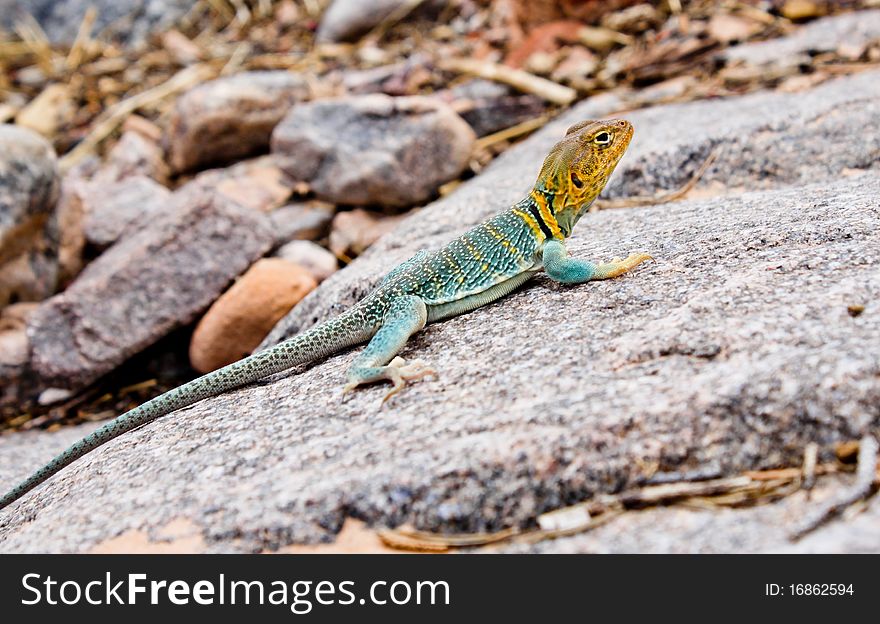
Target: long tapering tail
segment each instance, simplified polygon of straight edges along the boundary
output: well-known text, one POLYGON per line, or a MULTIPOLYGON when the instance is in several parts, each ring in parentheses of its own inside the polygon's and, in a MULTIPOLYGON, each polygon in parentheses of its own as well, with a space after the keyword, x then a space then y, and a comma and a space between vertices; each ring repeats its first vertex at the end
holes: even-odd
POLYGON ((163 394, 121 415, 74 444, 42 467, 0 499, 0 509, 4 508, 47 480, 62 469, 94 449, 123 434, 155 420, 173 411, 232 389, 238 388, 296 365, 311 362, 368 339, 371 332, 365 327, 357 309, 353 308, 340 315, 272 347, 195 379, 163 394))

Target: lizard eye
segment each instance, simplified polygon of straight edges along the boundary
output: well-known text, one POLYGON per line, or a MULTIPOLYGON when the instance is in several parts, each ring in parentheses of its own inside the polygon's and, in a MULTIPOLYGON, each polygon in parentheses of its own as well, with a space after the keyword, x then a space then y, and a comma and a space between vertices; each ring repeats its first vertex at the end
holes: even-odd
POLYGON ((583 186, 583 182, 578 176, 575 172, 571 172, 570 175, 571 180, 574 185, 578 188, 582 188, 583 186))
POLYGON ((594 138, 594 142, 599 145, 605 146, 610 144, 613 138, 611 132, 604 131, 597 134, 594 138))

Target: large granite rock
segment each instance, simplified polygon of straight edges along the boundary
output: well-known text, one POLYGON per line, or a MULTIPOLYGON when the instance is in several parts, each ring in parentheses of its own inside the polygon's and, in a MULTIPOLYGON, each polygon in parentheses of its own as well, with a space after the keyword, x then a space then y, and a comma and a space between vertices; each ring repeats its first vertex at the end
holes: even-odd
POLYGON ((54 291, 57 278, 57 224, 53 218, 59 183, 57 160, 53 149, 47 141, 34 132, 14 125, 2 124, 0 128, 0 307, 14 301, 35 301, 46 297, 54 291))
POLYGON ((30 338, 33 370, 44 384, 76 389, 88 384, 177 327, 191 321, 217 297, 231 281, 271 247, 273 236, 265 216, 235 203, 194 183, 174 194, 170 208, 110 249, 89 265, 64 292, 44 302, 29 320, 28 334, 30 338))
POLYGON ((170 117, 166 139, 170 165, 176 171, 186 171, 207 165, 232 161, 268 149, 271 132, 295 102, 305 99, 308 94, 308 85, 302 77, 294 73, 281 70, 274 71, 251 71, 216 79, 195 87, 178 98, 170 117))
POLYGON ((373 204, 395 207, 408 206, 430 199, 440 185, 458 176, 467 166, 476 137, 472 128, 446 104, 434 98, 418 96, 396 98, 381 94, 370 94, 317 101, 295 107, 273 131, 272 150, 284 170, 295 179, 307 182, 318 199, 341 204, 373 204))
MULTIPOLYGON (((157 540, 172 521, 194 527, 205 551, 249 551, 332 538, 349 516, 380 526, 409 522, 429 531, 479 531, 531 524, 539 513, 638 484, 658 471, 698 471, 729 475, 745 470, 800 464, 806 443, 817 442, 825 460, 833 443, 858 437, 880 426, 880 270, 880 172, 858 171, 830 145, 822 168, 805 157, 816 183, 784 187, 785 176, 765 181, 776 188, 736 195, 711 180, 699 192, 721 196, 649 207, 612 210, 586 216, 569 244, 573 255, 601 260, 635 251, 649 251, 658 261, 619 279, 573 287, 558 286, 542 276, 503 301, 425 329, 412 339, 402 355, 427 359, 437 367, 440 379, 416 382, 379 410, 386 387, 363 389, 340 403, 344 374, 356 351, 345 352, 315 366, 207 400, 112 442, 3 513, 0 551, 85 551, 132 530, 157 540)), ((596 112, 587 101, 499 158, 479 177, 415 215, 303 300, 267 342, 329 316, 363 294, 383 273, 421 248, 433 248, 519 197, 530 186, 545 153, 571 123, 596 112)), ((700 123, 700 109, 672 106, 632 114, 638 142, 621 165, 620 193, 639 192, 646 183, 633 171, 651 171, 652 133, 667 137, 668 148, 655 155, 663 164, 684 147, 668 139, 687 132, 693 142, 743 140, 774 131, 796 143, 815 139, 775 120, 748 126, 743 117, 768 118, 767 100, 740 97, 741 117, 722 114, 714 125, 700 123)), ((0 439, 1 481, 9 486, 51 455, 42 436, 34 452, 24 436, 0 439)), ((852 81, 844 79, 822 91, 846 114, 815 112, 837 122, 836 131, 846 136, 860 106, 852 81)), ((706 523, 725 532, 677 549, 782 549, 782 544, 736 542, 736 523, 706 523)), ((695 525, 671 518, 639 543, 639 549, 669 550, 670 533, 687 540, 695 525)), ((604 549, 625 551, 634 538, 610 524, 604 549)), ((877 163, 871 142, 864 142, 863 169, 877 163)), ((762 522, 785 522, 786 514, 767 513, 762 522)), ((850 525, 865 531, 877 524, 857 519, 850 525)), ((702 114, 728 103, 708 101, 702 114)), ((820 548, 808 539, 792 548, 820 548)))

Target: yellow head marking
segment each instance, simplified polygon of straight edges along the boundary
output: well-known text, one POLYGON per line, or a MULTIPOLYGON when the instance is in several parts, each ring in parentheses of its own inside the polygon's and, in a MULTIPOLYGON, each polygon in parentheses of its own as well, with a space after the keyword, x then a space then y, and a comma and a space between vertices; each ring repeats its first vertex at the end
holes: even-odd
POLYGON ((546 158, 537 182, 534 195, 552 194, 558 197, 553 203, 555 219, 565 234, 569 234, 577 221, 604 188, 614 169, 626 150, 633 136, 633 126, 627 120, 607 120, 603 121, 585 121, 570 127, 564 138, 554 147, 546 158))

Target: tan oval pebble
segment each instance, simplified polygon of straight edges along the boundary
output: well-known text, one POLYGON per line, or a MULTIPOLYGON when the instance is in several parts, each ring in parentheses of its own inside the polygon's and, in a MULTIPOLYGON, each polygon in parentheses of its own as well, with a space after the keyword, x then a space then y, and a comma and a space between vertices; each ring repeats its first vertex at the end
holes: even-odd
POLYGON ((258 261, 245 273, 212 305, 197 326, 192 337, 189 354, 191 365, 199 372, 206 373, 238 360, 252 352, 277 322, 297 303, 318 285, 316 280, 303 268, 282 258, 265 258, 258 261))

